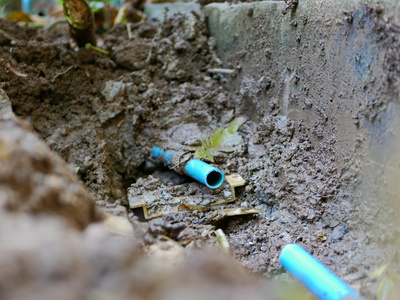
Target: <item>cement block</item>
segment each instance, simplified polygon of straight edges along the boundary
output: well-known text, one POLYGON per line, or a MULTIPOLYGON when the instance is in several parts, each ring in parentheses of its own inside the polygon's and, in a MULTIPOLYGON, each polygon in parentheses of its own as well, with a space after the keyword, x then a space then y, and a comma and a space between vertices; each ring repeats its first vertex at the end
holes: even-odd
POLYGON ((159 21, 163 21, 166 15, 169 17, 177 13, 185 14, 189 14, 193 11, 201 15, 201 6, 197 3, 191 3, 179 2, 177 3, 152 3, 146 4, 144 8, 144 12, 150 19, 154 19, 159 21))

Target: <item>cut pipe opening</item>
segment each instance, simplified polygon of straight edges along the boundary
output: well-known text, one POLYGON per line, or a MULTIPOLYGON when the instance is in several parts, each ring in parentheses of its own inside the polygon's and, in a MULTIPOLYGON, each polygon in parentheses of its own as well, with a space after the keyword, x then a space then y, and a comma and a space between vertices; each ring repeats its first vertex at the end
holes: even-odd
POLYGON ((223 183, 224 179, 224 177, 222 173, 214 170, 215 171, 212 171, 208 174, 206 179, 207 185, 211 188, 218 188, 223 183))

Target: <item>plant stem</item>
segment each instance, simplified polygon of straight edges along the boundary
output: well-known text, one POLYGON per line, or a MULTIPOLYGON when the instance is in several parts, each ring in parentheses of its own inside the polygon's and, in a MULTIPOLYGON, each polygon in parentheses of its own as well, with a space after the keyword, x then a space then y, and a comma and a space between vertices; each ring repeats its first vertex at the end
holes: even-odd
POLYGON ((86 49, 90 49, 101 53, 106 55, 110 55, 110 52, 107 51, 92 45, 93 44, 87 43, 85 46, 86 49))
POLYGON ((96 37, 94 31, 94 18, 93 13, 87 1, 85 0, 63 0, 64 15, 69 24, 70 32, 71 36, 79 47, 84 47, 88 43, 96 46, 96 37))

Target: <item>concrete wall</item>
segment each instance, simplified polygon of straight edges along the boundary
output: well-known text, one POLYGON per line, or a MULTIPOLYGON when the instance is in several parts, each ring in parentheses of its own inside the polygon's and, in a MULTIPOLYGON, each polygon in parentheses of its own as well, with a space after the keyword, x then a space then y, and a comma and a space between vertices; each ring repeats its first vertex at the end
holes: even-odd
POLYGON ((334 149, 336 164, 344 178, 348 172, 359 172, 358 176, 352 178, 353 182, 347 182, 344 188, 352 194, 352 201, 359 217, 375 232, 384 250, 396 236, 395 230, 387 233, 399 224, 393 221, 400 210, 400 186, 397 181, 400 176, 400 142, 399 71, 396 66, 400 65, 399 42, 395 38, 398 26, 394 23, 400 21, 400 4, 397 0, 378 1, 310 1, 300 0, 297 9, 284 14, 285 3, 281 1, 270 1, 232 5, 227 3, 215 3, 205 7, 211 35, 215 37, 218 52, 224 67, 237 70, 237 76, 230 79, 227 85, 233 94, 240 99, 240 112, 251 116, 256 123, 266 114, 276 114, 286 116, 298 124, 307 125, 314 149, 322 149, 328 146, 334 149))
MULTIPOLYGON (((242 92, 244 110, 251 114, 255 120, 261 116, 257 113, 262 109, 267 110, 271 101, 278 101, 280 113, 296 120, 303 118, 311 128, 316 122, 323 123, 322 132, 327 127, 332 128, 332 133, 338 137, 338 142, 342 148, 348 148, 355 143, 355 133, 361 122, 360 109, 382 96, 382 89, 378 81, 384 72, 383 60, 374 30, 374 21, 367 14, 367 9, 364 4, 345 4, 343 0, 339 6, 331 1, 301 1, 297 11, 283 15, 281 12, 285 5, 284 1, 268 1, 264 2, 232 5, 226 3, 208 5, 205 10, 209 17, 210 33, 216 38, 218 51, 226 67, 241 69, 231 90, 239 92, 252 78, 256 83, 254 88, 247 88, 248 93, 242 92), (319 109, 306 109, 313 105, 317 105, 319 109), (259 90, 256 95, 251 95, 251 90, 259 90), (346 15, 344 11, 352 12, 346 15)), ((375 119, 377 111, 367 111, 375 119)))

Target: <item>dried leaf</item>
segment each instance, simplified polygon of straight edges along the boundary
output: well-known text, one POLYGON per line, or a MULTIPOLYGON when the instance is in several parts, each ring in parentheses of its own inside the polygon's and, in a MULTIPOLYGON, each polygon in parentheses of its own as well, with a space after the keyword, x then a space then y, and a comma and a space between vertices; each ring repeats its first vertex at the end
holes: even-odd
POLYGON ((378 287, 376 298, 378 300, 386 300, 390 299, 389 297, 393 289, 398 285, 400 280, 399 275, 395 274, 387 274, 381 281, 378 287))
POLYGON ((215 232, 216 237, 219 244, 221 248, 225 253, 230 254, 231 252, 230 244, 229 243, 227 238, 225 234, 222 230, 223 229, 217 229, 215 232))
POLYGON ((317 239, 318 238, 322 241, 326 241, 327 239, 326 235, 322 232, 317 232, 316 237, 317 235, 317 239))
POLYGON ((5 17, 5 19, 12 21, 23 22, 32 22, 32 20, 30 16, 26 13, 22 11, 14 11, 5 17))
POLYGON ((245 123, 248 120, 244 117, 238 117, 233 120, 228 127, 228 132, 231 133, 236 133, 241 125, 245 123))
POLYGON ((386 273, 387 269, 389 266, 391 262, 389 260, 389 262, 384 264, 380 266, 376 269, 368 274, 371 279, 377 279, 379 278, 386 273))
POLYGON ((238 216, 245 215, 253 214, 257 214, 260 212, 256 209, 247 209, 234 208, 230 209, 227 209, 219 211, 219 214, 224 217, 238 216))

